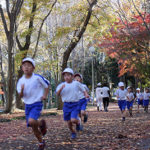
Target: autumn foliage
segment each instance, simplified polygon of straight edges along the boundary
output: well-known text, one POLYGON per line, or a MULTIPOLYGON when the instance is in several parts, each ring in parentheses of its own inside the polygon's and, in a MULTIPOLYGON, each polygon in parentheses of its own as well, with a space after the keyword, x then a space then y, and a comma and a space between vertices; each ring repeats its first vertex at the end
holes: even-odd
POLYGON ((148 77, 150 73, 149 69, 148 69, 150 65, 150 51, 149 47, 150 31, 150 14, 144 13, 143 14, 136 16, 132 16, 131 20, 126 21, 128 20, 125 21, 118 19, 118 21, 113 24, 107 35, 105 35, 101 42, 102 43, 98 45, 103 48, 104 48, 109 56, 117 59, 119 67, 120 67, 120 72, 119 76, 121 76, 127 72, 136 77, 148 77))

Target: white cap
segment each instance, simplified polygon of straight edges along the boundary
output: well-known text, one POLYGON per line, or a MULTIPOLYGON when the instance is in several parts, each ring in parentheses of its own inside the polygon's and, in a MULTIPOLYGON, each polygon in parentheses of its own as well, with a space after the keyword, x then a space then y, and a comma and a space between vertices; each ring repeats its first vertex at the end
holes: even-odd
POLYGON ((64 76, 64 73, 72 73, 70 74, 74 75, 74 73, 72 69, 70 68, 65 68, 63 72, 62 73, 64 76))
POLYGON ((101 85, 100 81, 97 85, 97 86, 101 86, 101 85))
POLYGON ((128 86, 127 89, 131 88, 132 87, 128 86))
POLYGON ((30 62, 35 68, 35 63, 33 59, 31 58, 27 58, 29 57, 25 58, 22 60, 22 63, 26 62, 30 62))
POLYGON ((138 90, 140 90, 140 88, 135 89, 138 90))
POLYGON ((76 73, 74 76, 74 77, 77 76, 78 76, 82 79, 83 79, 82 75, 80 73, 76 73))
POLYGON ((120 87, 124 86, 124 83, 123 82, 119 82, 118 86, 120 87))

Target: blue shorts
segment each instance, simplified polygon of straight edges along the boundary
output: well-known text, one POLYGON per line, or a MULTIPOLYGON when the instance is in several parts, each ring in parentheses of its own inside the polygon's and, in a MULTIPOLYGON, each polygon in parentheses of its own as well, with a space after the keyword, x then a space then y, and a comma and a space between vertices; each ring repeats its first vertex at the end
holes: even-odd
POLYGON ((125 101, 127 100, 118 100, 118 105, 121 111, 126 109, 127 102, 125 101))
POLYGON ((30 126, 28 122, 29 118, 31 118, 35 120, 38 120, 39 116, 40 117, 43 105, 42 102, 35 102, 37 103, 29 104, 25 104, 25 113, 27 125, 28 128, 30 126))
POLYGON ((143 105, 143 100, 138 99, 138 105, 143 105))
POLYGON ((143 106, 148 106, 149 104, 149 99, 147 100, 143 100, 143 106))
POLYGON ((84 98, 82 99, 80 99, 79 102, 79 111, 83 111, 81 110, 85 111, 86 109, 87 104, 87 100, 84 98))
POLYGON ((127 101, 127 108, 129 109, 133 107, 133 102, 135 101, 127 101))
POLYGON ((63 109, 64 120, 67 121, 71 120, 72 119, 77 119, 78 118, 79 110, 79 102, 64 102, 63 109))

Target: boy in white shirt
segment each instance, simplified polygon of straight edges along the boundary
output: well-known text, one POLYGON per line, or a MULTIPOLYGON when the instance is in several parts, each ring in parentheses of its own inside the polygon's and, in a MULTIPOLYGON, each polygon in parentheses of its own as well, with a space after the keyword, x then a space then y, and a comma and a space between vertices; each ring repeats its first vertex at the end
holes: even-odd
POLYGON ((127 87, 128 92, 127 93, 127 106, 130 116, 132 116, 132 111, 134 99, 134 93, 133 95, 131 87, 127 87))
MULTIPOLYGON (((79 110, 80 108, 79 113, 80 111, 79 116, 81 118, 81 122, 83 120, 84 123, 87 122, 88 116, 86 113, 87 99, 85 97, 84 93, 80 91, 79 92, 79 96, 78 94, 79 98, 79 110)), ((88 87, 84 84, 82 82, 83 79, 81 74, 77 73, 74 75, 74 80, 78 81, 79 82, 80 82, 87 92, 88 94, 89 90, 88 87)))
POLYGON ((104 110, 106 112, 108 112, 109 100, 110 96, 111 97, 110 93, 110 89, 107 87, 107 83, 104 83, 102 89, 102 95, 104 110))
POLYGON ((150 96, 149 90, 150 89, 146 88, 144 93, 143 94, 143 102, 144 110, 147 114, 148 112, 148 108, 150 96))
POLYGON ((68 127, 70 129, 71 133, 71 138, 74 139, 76 138, 76 132, 74 128, 73 129, 73 124, 77 125, 76 126, 76 130, 78 131, 82 129, 81 128, 78 118, 79 110, 79 96, 78 98, 79 91, 83 92, 86 98, 88 98, 89 97, 85 89, 80 82, 76 81, 73 81, 74 75, 73 77, 74 73, 73 70, 70 68, 66 68, 63 72, 62 74, 64 77, 65 82, 63 82, 57 86, 56 91, 57 95, 60 95, 62 99, 63 103, 64 101, 63 110, 64 120, 67 121, 68 127))
POLYGON ((96 95, 97 107, 97 111, 100 111, 98 110, 102 111, 102 92, 101 83, 98 83, 97 86, 96 91, 96 95))
POLYGON ((46 134, 47 130, 45 119, 40 121, 38 119, 42 110, 43 104, 42 105, 42 100, 45 100, 47 97, 49 89, 49 81, 47 80, 43 77, 39 75, 33 73, 33 72, 35 68, 35 63, 33 59, 29 58, 25 58, 22 62, 22 69, 24 73, 24 74, 19 80, 17 84, 17 90, 20 96, 21 97, 23 98, 25 105, 25 112, 27 125, 28 127, 32 127, 33 132, 39 142, 39 149, 37 150, 44 150, 45 144, 44 140, 42 138, 42 134, 43 136, 46 134))
POLYGON ((143 95, 140 91, 140 88, 137 88, 136 91, 136 98, 135 99, 137 100, 138 106, 138 113, 139 111, 139 106, 141 105, 143 108, 143 95))
POLYGON ((122 115, 122 121, 126 121, 125 120, 126 111, 125 113, 126 105, 127 101, 126 103, 127 90, 124 89, 124 83, 123 82, 119 82, 118 87, 119 85, 119 89, 117 89, 116 94, 115 92, 118 101, 118 105, 121 111, 122 115))

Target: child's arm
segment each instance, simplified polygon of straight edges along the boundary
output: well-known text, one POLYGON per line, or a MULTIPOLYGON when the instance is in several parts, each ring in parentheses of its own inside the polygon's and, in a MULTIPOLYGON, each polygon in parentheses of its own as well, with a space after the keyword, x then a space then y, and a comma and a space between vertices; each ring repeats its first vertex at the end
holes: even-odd
POLYGON ((88 91, 84 91, 84 94, 85 98, 89 98, 89 96, 87 92, 88 91))
POLYGON ((65 85, 64 83, 58 91, 56 91, 57 95, 60 95, 61 92, 65 86, 65 85))
POLYGON ((46 87, 44 93, 42 97, 42 100, 46 100, 47 97, 49 92, 49 86, 47 89, 46 87))
POLYGON ((23 93, 24 89, 24 85, 25 84, 21 85, 21 93, 20 91, 19 95, 22 99, 23 95, 24 97, 23 93))

